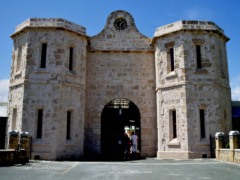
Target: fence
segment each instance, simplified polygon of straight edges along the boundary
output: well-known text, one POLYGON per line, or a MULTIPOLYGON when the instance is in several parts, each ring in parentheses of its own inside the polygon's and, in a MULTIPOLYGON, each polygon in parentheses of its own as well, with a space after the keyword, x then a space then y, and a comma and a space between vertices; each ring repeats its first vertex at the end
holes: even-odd
POLYGON ((223 161, 228 162, 240 163, 240 135, 239 131, 230 131, 229 136, 229 143, 227 143, 226 142, 226 137, 223 132, 218 132, 215 134, 216 150, 215 148, 216 159, 223 161), (228 144, 229 144, 229 148, 228 149, 228 144))

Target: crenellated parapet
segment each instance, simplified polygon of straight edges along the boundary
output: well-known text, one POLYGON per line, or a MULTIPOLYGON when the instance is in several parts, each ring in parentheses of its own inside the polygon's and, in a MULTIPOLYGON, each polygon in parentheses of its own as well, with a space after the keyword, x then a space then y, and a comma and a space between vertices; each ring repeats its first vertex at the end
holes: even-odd
POLYGON ((74 32, 80 35, 86 36, 86 28, 77 24, 74 23, 66 20, 62 18, 30 18, 28 19, 16 27, 14 34, 11 36, 12 38, 18 34, 26 29, 39 28, 53 28, 66 30, 72 32, 74 32))
POLYGON ((181 20, 176 22, 162 26, 156 29, 152 42, 153 45, 156 39, 156 38, 168 35, 168 34, 172 34, 181 31, 210 31, 220 35, 221 36, 227 41, 230 39, 224 34, 224 30, 222 29, 213 22, 209 21, 204 21, 186 20, 181 20))

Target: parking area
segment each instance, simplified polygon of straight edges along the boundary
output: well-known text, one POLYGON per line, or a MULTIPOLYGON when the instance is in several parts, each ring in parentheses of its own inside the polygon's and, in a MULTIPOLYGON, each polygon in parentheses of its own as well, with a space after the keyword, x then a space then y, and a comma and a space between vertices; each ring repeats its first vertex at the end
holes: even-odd
POLYGON ((62 179, 75 180, 83 179, 92 180, 101 179, 108 180, 120 179, 129 180, 127 179, 148 180, 171 180, 175 179, 182 180, 212 179, 217 180, 232 180, 240 178, 240 164, 233 164, 220 162, 213 159, 178 160, 167 160, 151 158, 134 161, 98 162, 92 162, 94 161, 86 162, 81 161, 75 162, 40 161, 34 161, 25 165, 19 165, 4 167, 5 166, 0 167, 0 180, 18 180, 25 179, 43 180, 62 179))

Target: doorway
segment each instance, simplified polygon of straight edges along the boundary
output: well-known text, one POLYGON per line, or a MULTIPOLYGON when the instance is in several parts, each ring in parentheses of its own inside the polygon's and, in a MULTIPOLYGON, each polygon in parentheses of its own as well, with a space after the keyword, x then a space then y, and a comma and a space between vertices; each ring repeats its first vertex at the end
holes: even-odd
MULTIPOLYGON (((127 133, 130 137, 132 132, 135 132, 138 136, 140 140, 141 138, 140 113, 138 107, 131 101, 127 99, 123 98, 116 98, 106 104, 102 112, 101 117, 101 154, 104 159, 113 160, 115 160, 122 159, 123 155, 122 140, 125 132, 126 133, 127 133)), ((141 147, 141 143, 139 143, 139 151, 141 147)))
POLYGON ((4 149, 5 147, 6 132, 7 117, 0 117, 0 149, 4 149))

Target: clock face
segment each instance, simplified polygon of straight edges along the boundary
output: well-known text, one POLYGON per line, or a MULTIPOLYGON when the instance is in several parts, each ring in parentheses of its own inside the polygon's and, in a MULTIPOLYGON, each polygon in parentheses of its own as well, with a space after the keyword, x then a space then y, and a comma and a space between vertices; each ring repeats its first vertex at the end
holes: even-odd
POLYGON ((127 24, 126 20, 122 18, 119 18, 115 20, 114 23, 114 27, 118 30, 123 30, 127 28, 127 24))

